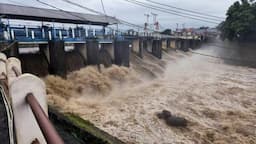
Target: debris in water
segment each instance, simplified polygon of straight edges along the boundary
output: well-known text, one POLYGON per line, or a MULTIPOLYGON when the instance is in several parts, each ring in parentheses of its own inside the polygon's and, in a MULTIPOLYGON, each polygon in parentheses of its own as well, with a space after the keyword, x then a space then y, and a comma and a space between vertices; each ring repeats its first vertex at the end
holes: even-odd
POLYGON ((157 116, 159 119, 163 119, 167 125, 171 126, 180 127, 186 127, 188 122, 185 118, 179 117, 172 115, 170 111, 166 110, 161 111, 163 112, 157 114, 157 116))

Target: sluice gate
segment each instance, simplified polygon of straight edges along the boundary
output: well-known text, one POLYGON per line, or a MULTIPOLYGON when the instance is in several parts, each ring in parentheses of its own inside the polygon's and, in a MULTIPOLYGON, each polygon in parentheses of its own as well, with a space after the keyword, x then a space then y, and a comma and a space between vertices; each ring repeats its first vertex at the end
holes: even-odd
POLYGON ((8 132, 9 143, 12 144, 16 141, 20 144, 37 143, 48 143, 50 144, 63 143, 62 138, 65 140, 78 138, 83 140, 75 143, 88 143, 93 141, 95 143, 124 143, 119 140, 98 129, 91 124, 71 114, 63 115, 58 113, 53 110, 49 111, 47 104, 46 90, 44 82, 36 76, 29 74, 21 74, 24 72, 32 73, 38 76, 45 76, 49 74, 53 74, 66 77, 69 72, 79 69, 88 65, 103 65, 108 67, 114 64, 129 67, 131 53, 134 53, 141 58, 143 58, 144 53, 149 53, 160 59, 162 58, 162 51, 175 50, 180 50, 187 51, 191 48, 196 48, 202 41, 195 37, 185 37, 166 35, 160 35, 159 33, 120 32, 112 28, 106 29, 108 25, 118 24, 119 22, 116 18, 104 16, 67 12, 38 8, 26 7, 7 4, 0 4, 0 50, 4 53, 0 53, 0 65, 1 99, 0 107, 7 110, 0 115, 6 117, 2 122, 9 125, 3 129, 8 132), (57 132, 59 129, 60 123, 64 125, 65 136, 60 137, 51 123, 49 119, 57 125, 57 132), (33 21, 39 21, 43 23, 38 26, 23 24, 26 20, 33 21), (19 24, 12 24, 12 20, 21 20, 19 24), (74 26, 65 27, 64 24, 70 24, 74 26), (75 119, 76 123, 69 122, 75 119))
POLYGON ((109 17, 98 15, 85 14, 79 13, 79 17, 76 17, 76 13, 69 12, 69 13, 61 11, 38 8, 26 7, 7 4, 0 4, 0 15, 2 15, 0 22, 0 48, 8 57, 13 56, 18 58, 21 60, 22 70, 25 72, 29 72, 40 76, 44 76, 48 74, 55 74, 64 77, 70 72, 81 68, 87 65, 98 65, 102 64, 107 67, 113 64, 130 67, 130 53, 134 53, 143 59, 143 53, 147 52, 160 59, 162 58, 162 51, 167 51, 173 49, 179 49, 187 52, 190 48, 194 48, 202 41, 196 37, 187 37, 166 35, 162 35, 158 33, 150 33, 130 31, 123 32, 111 28, 107 28, 108 25, 114 25, 120 23, 119 20, 113 17, 109 17), (42 22, 42 24, 36 26, 23 24, 22 20, 38 21, 42 22), (15 24, 12 24, 11 20, 21 20, 19 25, 15 24), (74 26, 64 26, 64 24, 70 24, 74 26))
POLYGON ((1 131, 0 136, 1 143, 8 144, 65 144, 63 143, 72 144, 97 143, 98 144, 123 144, 123 142, 118 139, 99 129, 90 123, 73 114, 67 113, 60 113, 52 108, 48 108, 47 101, 46 87, 44 82, 39 78, 31 74, 24 74, 21 69, 21 63, 19 59, 13 57, 7 58, 4 53, 0 53, 0 72, 1 70, 0 79, 0 113, 1 117, 0 124, 1 131))

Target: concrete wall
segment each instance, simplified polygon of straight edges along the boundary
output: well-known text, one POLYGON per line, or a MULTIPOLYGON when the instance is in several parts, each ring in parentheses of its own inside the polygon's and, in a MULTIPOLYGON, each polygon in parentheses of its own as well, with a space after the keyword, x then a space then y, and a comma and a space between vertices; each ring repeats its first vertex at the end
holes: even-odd
POLYGON ((189 50, 190 46, 189 43, 190 45, 189 40, 183 39, 181 41, 181 50, 185 51, 185 52, 189 50))
POLYGON ((20 59, 22 68, 22 71, 26 73, 33 73, 34 75, 41 76, 47 76, 45 75, 49 74, 49 66, 50 58, 49 49, 47 44, 40 44, 39 46, 38 44, 40 52, 34 53, 19 53, 17 54, 19 59, 20 59))
POLYGON ((133 40, 132 41, 132 52, 139 56, 139 57, 143 58, 143 51, 144 47, 143 49, 144 46, 143 39, 135 39, 133 40))
POLYGON ((194 49, 199 48, 201 45, 201 41, 199 40, 194 40, 195 45, 194 49))
POLYGON ((67 59, 66 62, 66 67, 68 72, 72 72, 73 71, 78 70, 86 66, 86 63, 82 55, 76 50, 71 50, 73 51, 69 51, 65 53, 67 59))
POLYGON ((129 67, 130 65, 130 50, 131 52, 130 42, 126 40, 117 40, 115 41, 114 42, 114 48, 115 60, 115 64, 122 66, 126 66, 129 67))
POLYGON ((50 73, 58 75, 64 77, 66 77, 67 72, 67 68, 66 66, 67 60, 64 48, 64 41, 60 40, 55 41, 51 40, 49 42, 50 59, 50 73))
POLYGON ((109 55, 110 53, 111 59, 113 62, 115 58, 114 53, 114 44, 112 43, 105 43, 100 45, 103 45, 101 47, 107 51, 108 51, 109 55))
POLYGON ((49 64, 50 62, 50 57, 49 46, 46 44, 39 44, 39 48, 40 52, 47 61, 49 64))
POLYGON ((98 59, 99 55, 99 42, 96 40, 88 40, 86 41, 87 55, 87 64, 91 65, 95 65, 99 63, 98 59))
POLYGON ((112 64, 114 60, 113 61, 112 57, 110 53, 114 53, 114 52, 114 50, 112 49, 109 49, 105 47, 102 47, 99 52, 99 58, 98 56, 99 60, 99 63, 104 65, 106 67, 110 67, 112 64), (110 52, 110 50, 112 50, 113 52, 110 52))
POLYGON ((168 47, 167 42, 167 40, 165 39, 161 41, 162 45, 162 49, 166 51, 167 51, 168 47))
POLYGON ((147 51, 152 53, 152 50, 153 40, 146 40, 145 44, 146 42, 146 49, 147 51))
POLYGON ((80 43, 82 44, 74 44, 75 52, 76 50, 83 59, 83 62, 85 66, 87 63, 87 49, 86 44, 80 43))
POLYGON ((129 66, 129 59, 130 51, 135 53, 142 58, 143 56, 143 51, 145 50, 157 57, 161 59, 162 55, 162 50, 167 50, 168 48, 179 49, 187 51, 191 48, 195 48, 201 44, 199 40, 173 39, 158 40, 146 39, 135 39, 130 41, 122 40, 117 40, 113 43, 103 43, 99 45, 99 42, 95 39, 87 40, 86 44, 73 44, 75 49, 68 52, 65 49, 64 41, 49 41, 49 44, 39 44, 40 54, 19 54, 18 47, 17 43, 13 45, 13 48, 7 52, 9 56, 15 56, 21 59, 23 71, 32 73, 41 76, 47 75, 48 73, 55 74, 65 77, 68 71, 76 70, 87 65, 105 64, 105 66, 109 66, 113 63, 120 65, 129 66), (132 44, 131 49, 128 45, 132 44))
POLYGON ((47 60, 42 53, 38 53, 34 54, 32 53, 28 53, 30 54, 21 54, 20 53, 19 58, 21 62, 22 70, 25 73, 31 73, 38 76, 45 76, 49 74, 48 70, 49 68, 49 64, 47 60))
POLYGON ((11 47, 9 53, 8 57, 18 57, 19 55, 18 47, 19 47, 17 42, 13 42, 11 47))
POLYGON ((103 65, 107 67, 111 66, 115 58, 114 51, 114 47, 112 43, 106 43, 98 44, 100 43, 96 40, 88 40, 86 43, 86 50, 82 51, 84 54, 84 56, 86 52, 87 62, 88 65, 92 65, 105 64, 103 65))
POLYGON ((158 58, 161 59, 162 57, 162 41, 160 40, 153 40, 152 49, 152 54, 158 58))
POLYGON ((135 52, 133 53, 139 54, 140 48, 140 40, 139 39, 135 39, 133 40, 132 41, 132 52, 135 52))
POLYGON ((177 49, 178 48, 176 44, 176 40, 175 39, 171 39, 170 42, 170 48, 173 49, 177 49))
POLYGON ((140 39, 139 46, 139 57, 142 58, 143 58, 144 48, 144 44, 143 39, 140 39))

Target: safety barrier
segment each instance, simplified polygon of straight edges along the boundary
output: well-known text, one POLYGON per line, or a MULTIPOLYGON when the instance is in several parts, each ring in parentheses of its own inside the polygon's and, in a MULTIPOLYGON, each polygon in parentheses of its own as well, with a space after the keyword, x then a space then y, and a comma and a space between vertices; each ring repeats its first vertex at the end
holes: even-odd
MULTIPOLYGON (((44 82, 39 78, 33 75, 29 74, 22 74, 21 67, 21 63, 18 59, 13 57, 6 59, 6 56, 2 53, 0 53, 0 70, 1 74, 0 77, 3 82, 3 79, 6 83, 9 95, 7 97, 7 101, 11 106, 12 110, 15 130, 15 134, 16 138, 18 144, 30 144, 34 143, 47 144, 63 144, 63 141, 53 126, 48 118, 48 109, 46 97, 46 88, 44 82)), ((14 133, 10 130, 12 134, 14 133)))

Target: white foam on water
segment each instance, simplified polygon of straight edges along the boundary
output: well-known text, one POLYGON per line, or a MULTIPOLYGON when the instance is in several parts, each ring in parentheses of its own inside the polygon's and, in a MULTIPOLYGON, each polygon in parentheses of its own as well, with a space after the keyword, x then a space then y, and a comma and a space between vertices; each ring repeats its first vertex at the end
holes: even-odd
POLYGON ((45 77, 45 80, 48 88, 49 104, 57 106, 62 112, 73 112, 90 121, 98 127, 122 140, 127 143, 144 143, 148 144, 171 143, 184 143, 188 144, 199 143, 256 143, 256 99, 255 95, 256 77, 256 69, 246 67, 234 66, 225 64, 222 60, 187 53, 171 51, 163 54, 163 60, 159 60, 147 54, 141 59, 132 54, 131 68, 114 66, 102 70, 102 74, 98 72, 96 67, 90 66, 69 74, 67 80, 52 76, 45 77), (156 117, 156 113, 165 109, 171 111, 173 114, 184 117, 190 122, 187 128, 177 128, 169 127, 162 121, 156 117))

